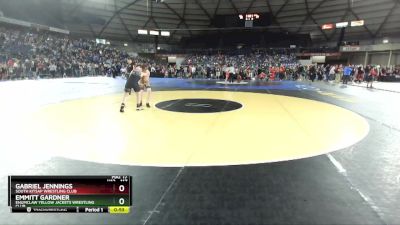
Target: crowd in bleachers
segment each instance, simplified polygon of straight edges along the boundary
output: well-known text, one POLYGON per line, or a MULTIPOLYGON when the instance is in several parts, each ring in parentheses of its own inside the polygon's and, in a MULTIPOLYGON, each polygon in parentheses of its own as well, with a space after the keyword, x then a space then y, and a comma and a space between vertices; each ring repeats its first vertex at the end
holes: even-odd
POLYGON ((199 78, 208 78, 223 79, 232 81, 248 80, 253 79, 269 81, 284 80, 306 80, 315 81, 342 82, 346 84, 349 82, 359 82, 357 83, 367 82, 367 85, 374 81, 392 81, 400 78, 399 67, 384 67, 377 65, 369 65, 365 66, 361 65, 310 65, 306 66, 297 63, 293 55, 266 54, 259 56, 252 55, 246 56, 230 56, 224 55, 202 56, 197 55, 187 57, 185 64, 178 69, 170 66, 169 71, 165 71, 165 77, 199 78))
MULTIPOLYGON (((127 61, 130 57, 127 53, 103 44, 97 44, 94 40, 76 39, 69 37, 71 36, 47 32, 38 32, 20 28, 0 27, 0 79, 17 79, 47 77, 79 77, 85 75, 104 75, 115 76, 126 73, 127 61)), ((210 77, 218 75, 222 77, 227 67, 233 67, 240 72, 249 74, 253 77, 270 66, 279 66, 294 67, 296 64, 296 59, 294 55, 276 50, 270 52, 258 50, 256 51, 241 51, 239 55, 235 53, 235 51, 212 55, 188 55, 182 65, 183 66, 170 65, 165 61, 163 62, 159 60, 142 57, 135 57, 136 62, 149 64, 152 73, 172 77, 210 77)))
POLYGON ((339 65, 321 65, 317 66, 313 65, 298 70, 298 72, 304 79, 308 79, 312 81, 319 80, 342 82, 346 85, 349 81, 351 82, 360 83, 365 82, 370 83, 374 81, 392 81, 400 78, 400 67, 385 67, 378 65, 365 65, 367 66, 359 65, 339 65))
MULTIPOLYGON (((37 32, 30 30, 5 27, 0 27, 0 79, 15 79, 45 77, 77 77, 85 75, 102 75, 106 74, 116 76, 126 65, 127 60, 129 56, 126 52, 113 48, 107 45, 97 44, 94 40, 74 39, 66 35, 47 32, 37 32)), ((139 60, 148 63, 152 63, 152 60, 145 58, 140 58, 139 60)))
MULTIPOLYGON (((365 66, 321 65, 302 66, 298 62, 292 49, 264 49, 248 50, 238 49, 239 53, 235 50, 216 53, 194 54, 186 55, 185 60, 178 66, 155 58, 135 57, 134 61, 148 64, 152 73, 164 77, 197 78, 214 78, 218 79, 237 78, 236 80, 249 79, 272 80, 293 80, 302 79, 334 81, 351 80, 357 82, 367 81, 371 79, 385 81, 392 77, 400 75, 398 67, 365 66), (346 71, 350 71, 349 77, 344 77, 346 71)), ((16 79, 46 77, 75 77, 101 75, 118 76, 127 72, 127 63, 130 56, 125 52, 104 44, 99 44, 92 40, 72 38, 68 35, 57 34, 53 32, 38 32, 26 29, 0 26, 0 80, 7 79, 16 79)))
POLYGON ((179 68, 171 66, 162 72, 165 73, 165 77, 175 77, 173 76, 188 78, 219 78, 223 79, 227 70, 233 70, 232 73, 239 74, 244 79, 249 78, 254 78, 264 71, 268 70, 271 67, 277 68, 280 67, 290 68, 294 69, 297 65, 296 55, 292 54, 287 54, 275 51, 267 51, 255 50, 254 52, 239 55, 235 54, 220 54, 204 55, 200 54, 192 55, 187 55, 179 68))

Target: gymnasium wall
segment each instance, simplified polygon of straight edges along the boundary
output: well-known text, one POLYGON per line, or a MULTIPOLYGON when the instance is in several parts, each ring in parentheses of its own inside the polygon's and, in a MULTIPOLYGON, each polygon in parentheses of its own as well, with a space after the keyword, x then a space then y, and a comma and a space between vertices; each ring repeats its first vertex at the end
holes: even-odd
MULTIPOLYGON (((370 52, 368 53, 368 57, 367 64, 387 65, 388 64, 389 56, 390 53, 387 51, 383 52, 370 52)), ((346 58, 349 63, 354 64, 364 64, 365 60, 365 52, 361 52, 359 53, 343 53, 343 58, 346 58)), ((390 63, 390 65, 400 65, 400 51, 393 51, 392 53, 392 57, 390 63)))

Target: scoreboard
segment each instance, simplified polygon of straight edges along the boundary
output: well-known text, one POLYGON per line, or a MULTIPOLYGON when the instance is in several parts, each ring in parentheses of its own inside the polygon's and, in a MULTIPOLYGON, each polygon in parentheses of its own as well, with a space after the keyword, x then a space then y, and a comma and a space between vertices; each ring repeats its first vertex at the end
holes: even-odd
POLYGON ((8 204, 12 213, 128 213, 132 204, 132 181, 131 176, 125 176, 118 175, 114 176, 8 176, 8 204))
POLYGON ((225 28, 242 27, 246 25, 246 22, 251 22, 254 26, 255 27, 265 27, 271 25, 272 21, 272 17, 270 13, 247 13, 243 14, 221 15, 216 15, 212 20, 212 25, 217 28, 225 28))
POLYGON ((260 15, 255 13, 251 14, 239 14, 239 19, 241 20, 252 21, 260 19, 260 15))

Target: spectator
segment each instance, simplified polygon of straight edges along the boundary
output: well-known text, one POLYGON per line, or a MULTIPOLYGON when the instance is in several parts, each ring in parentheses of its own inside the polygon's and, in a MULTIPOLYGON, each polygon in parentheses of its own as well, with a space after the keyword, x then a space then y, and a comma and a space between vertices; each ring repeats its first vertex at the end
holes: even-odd
POLYGON ((57 67, 53 61, 49 66, 49 71, 52 78, 55 78, 56 73, 57 69, 57 67))
POLYGON ((343 84, 347 84, 353 69, 351 69, 353 68, 349 65, 345 67, 343 73, 343 84))

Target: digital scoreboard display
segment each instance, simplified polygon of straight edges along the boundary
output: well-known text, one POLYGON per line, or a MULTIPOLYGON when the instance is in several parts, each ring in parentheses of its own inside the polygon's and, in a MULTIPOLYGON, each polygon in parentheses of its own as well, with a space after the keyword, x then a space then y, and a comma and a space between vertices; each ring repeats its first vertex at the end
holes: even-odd
POLYGON ((241 27, 245 26, 246 22, 251 21, 253 22, 254 27, 263 27, 271 25, 272 21, 271 16, 271 14, 267 13, 248 13, 244 14, 222 15, 216 15, 212 20, 212 25, 215 27, 220 28, 224 28, 241 27))
POLYGON ((260 15, 258 14, 240 14, 239 17, 240 20, 252 21, 260 19, 260 15))
POLYGON ((12 213, 129 213, 130 206, 132 205, 132 196, 131 189, 132 183, 131 176, 121 176, 116 176, 8 176, 8 204, 12 213))

